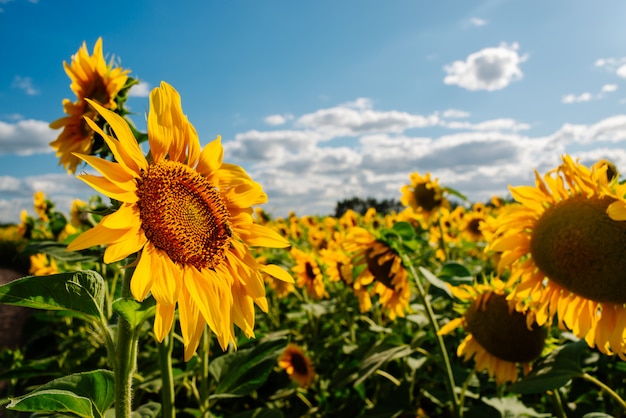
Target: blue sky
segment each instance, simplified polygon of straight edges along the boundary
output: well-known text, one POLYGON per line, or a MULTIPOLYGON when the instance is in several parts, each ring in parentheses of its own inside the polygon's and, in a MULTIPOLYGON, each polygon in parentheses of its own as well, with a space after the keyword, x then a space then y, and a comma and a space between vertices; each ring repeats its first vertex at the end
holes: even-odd
POLYGON ((276 215, 332 214, 336 201, 354 196, 397 199, 411 172, 430 173, 444 185, 455 188, 475 201, 508 194, 507 185, 532 184, 533 168, 544 172, 556 166, 562 154, 569 153, 587 164, 606 157, 622 168, 626 166, 626 1, 432 1, 328 0, 304 1, 250 0, 173 2, 164 0, 87 2, 64 0, 0 0, 0 222, 18 221, 21 208, 32 212, 32 193, 42 189, 65 212, 73 198, 86 198, 96 193, 61 168, 48 144, 60 133, 46 126, 63 115, 62 99, 73 98, 63 66, 85 41, 90 53, 97 38, 102 36, 105 55, 116 57, 142 84, 128 101, 137 127, 145 128, 144 113, 148 106, 147 92, 164 80, 180 91, 185 112, 198 131, 202 145, 222 134, 226 161, 242 165, 263 186, 270 199, 263 208, 276 215))

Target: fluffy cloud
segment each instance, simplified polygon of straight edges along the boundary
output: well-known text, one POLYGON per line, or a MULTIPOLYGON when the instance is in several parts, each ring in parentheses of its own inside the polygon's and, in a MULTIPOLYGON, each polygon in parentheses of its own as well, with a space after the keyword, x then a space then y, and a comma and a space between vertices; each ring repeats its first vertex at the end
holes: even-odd
POLYGON ((132 86, 128 93, 128 97, 148 97, 150 93, 151 87, 147 82, 141 81, 139 83, 132 86))
POLYGON ((33 203, 33 195, 35 191, 43 191, 50 200, 54 202, 59 211, 68 214, 73 200, 78 198, 84 200, 97 194, 87 185, 75 177, 64 174, 48 174, 39 176, 32 176, 24 178, 17 178, 9 176, 0 176, 0 219, 0 223, 19 222, 20 211, 25 210, 34 216, 33 203))
POLYGON ((587 92, 585 92, 579 95, 570 94, 563 96, 562 101, 562 103, 567 104, 586 102, 591 101, 592 97, 591 93, 587 92))
POLYGON ((512 82, 522 78, 523 74, 519 66, 521 63, 527 60, 527 55, 520 56, 518 52, 519 46, 516 42, 510 45, 504 43, 497 47, 486 48, 471 54, 467 57, 465 61, 456 61, 451 64, 443 67, 447 75, 444 79, 444 83, 450 85, 455 85, 472 91, 479 90, 484 90, 491 91, 503 89, 512 82))
POLYGON ((282 115, 278 114, 274 114, 276 115, 271 115, 267 116, 264 120, 267 124, 274 126, 284 125, 287 121, 293 119, 293 115, 289 114, 282 115))
POLYGON ((9 123, 0 121, 0 154, 15 154, 24 156, 38 153, 51 152, 54 150, 48 144, 57 137, 58 133, 50 128, 47 122, 37 120, 28 119, 22 120, 15 123, 9 123))
POLYGON ((270 200, 265 209, 280 217, 294 210, 298 215, 332 213, 337 201, 351 197, 400 198, 400 188, 409 181, 409 174, 416 171, 423 173, 430 172, 444 185, 456 189, 473 201, 484 201, 495 195, 507 197, 509 185, 534 184, 534 169, 543 174, 558 165, 560 156, 566 152, 588 164, 605 157, 622 167, 626 165, 626 115, 617 115, 588 125, 566 124, 551 134, 543 136, 532 136, 532 125, 509 118, 474 121, 462 112, 440 112, 442 116, 417 128, 409 121, 419 116, 397 111, 375 110, 370 100, 360 99, 354 102, 295 117, 300 129, 265 131, 250 131, 239 134, 232 141, 225 141, 226 159, 236 158, 264 188, 270 200), (355 146, 345 147, 345 134, 353 136, 355 146), (454 120, 454 116, 464 116, 464 121, 454 120), (403 117, 383 117, 402 113, 403 117))
POLYGON ((486 20, 476 17, 473 17, 471 18, 470 19, 470 23, 471 25, 479 27, 484 26, 488 23, 486 20))

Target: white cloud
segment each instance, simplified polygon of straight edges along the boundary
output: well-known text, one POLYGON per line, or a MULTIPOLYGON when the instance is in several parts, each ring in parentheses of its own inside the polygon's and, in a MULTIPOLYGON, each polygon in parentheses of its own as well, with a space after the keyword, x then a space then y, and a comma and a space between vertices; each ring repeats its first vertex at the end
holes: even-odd
POLYGON ((9 176, 0 176, 0 223, 19 223, 21 210, 26 210, 29 214, 34 215, 33 204, 33 195, 35 191, 43 191, 47 198, 51 200, 59 211, 67 215, 70 210, 72 201, 77 198, 86 200, 90 197, 98 194, 86 184, 74 176, 63 174, 45 174, 45 175, 17 178, 9 176))
POLYGON ((591 101, 592 97, 591 93, 587 92, 586 92, 579 95, 570 94, 563 96, 562 101, 562 103, 567 104, 577 103, 591 101))
POLYGON ((128 93, 128 97, 149 97, 151 87, 149 83, 142 81, 141 81, 137 84, 133 85, 130 89, 128 93))
POLYGON ((626 64, 624 64, 617 68, 616 73, 619 76, 623 78, 626 78, 626 64))
POLYGON ((364 98, 360 98, 355 101, 343 104, 335 107, 323 109, 304 115, 297 119, 297 125, 319 132, 330 138, 341 136, 353 136, 379 132, 389 132, 400 133, 408 129, 437 125, 440 121, 436 114, 427 116, 398 111, 383 111, 373 110, 371 100, 364 98))
POLYGON ((588 164, 600 158, 608 158, 616 164, 626 166, 626 114, 604 119, 589 125, 565 124, 553 133, 543 136, 531 135, 531 125, 509 118, 500 118, 482 121, 437 119, 437 125, 422 125, 423 131, 430 134, 407 134, 413 115, 395 110, 381 111, 374 108, 370 99, 360 100, 309 113, 295 118, 301 124, 290 130, 250 131, 238 134, 232 141, 225 141, 225 160, 236 159, 264 187, 269 199, 264 208, 277 216, 284 216, 292 210, 299 214, 329 214, 333 212, 336 202, 353 196, 400 199, 400 187, 409 182, 409 174, 415 171, 429 172, 444 185, 456 189, 473 201, 484 201, 495 195, 505 197, 509 196, 508 185, 534 185, 534 168, 543 174, 557 166, 561 155, 568 153, 588 164), (354 137, 355 146, 345 146, 345 133, 354 137), (389 114, 406 116, 390 118, 389 114))
POLYGON ((35 95, 39 94, 39 90, 34 87, 31 77, 23 77, 16 74, 10 87, 22 89, 27 95, 35 95))
POLYGON ((454 109, 448 109, 443 112, 442 115, 443 118, 466 118, 470 116, 470 113, 462 110, 454 109))
POLYGON ((524 76, 519 66, 523 62, 527 60, 527 55, 520 56, 518 53, 519 45, 515 43, 508 45, 504 43, 497 47, 486 48, 471 54, 467 57, 465 61, 456 61, 451 64, 443 67, 447 75, 444 79, 444 83, 450 85, 455 85, 472 91, 479 90, 485 90, 490 91, 499 90, 504 88, 514 81, 519 80, 524 76))
POLYGON ((618 85, 614 84, 605 84, 604 86, 603 84, 601 91, 605 93, 613 92, 617 90, 618 90, 618 85))
POLYGON ((292 120, 293 119, 293 115, 289 114, 282 115, 278 114, 273 114, 275 115, 270 115, 265 118, 264 121, 268 124, 274 126, 279 126, 285 124, 288 120, 292 120))
POLYGON ((486 20, 476 17, 473 17, 471 18, 470 19, 470 23, 471 25, 479 27, 484 26, 488 23, 486 20))
POLYGON ((0 121, 0 154, 15 154, 24 156, 37 153, 52 152, 53 150, 48 144, 57 137, 58 133, 49 127, 47 122, 37 120, 27 119, 21 120, 13 124, 0 121))

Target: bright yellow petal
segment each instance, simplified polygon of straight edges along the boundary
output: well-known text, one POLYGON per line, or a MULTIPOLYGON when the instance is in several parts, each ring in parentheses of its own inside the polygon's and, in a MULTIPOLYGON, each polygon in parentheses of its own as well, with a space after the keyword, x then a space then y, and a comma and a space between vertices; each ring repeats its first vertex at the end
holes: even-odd
POLYGON ((119 207, 117 211, 102 218, 100 224, 111 229, 117 229, 138 228, 140 223, 139 213, 139 209, 137 205, 133 203, 125 203, 119 207))
POLYGON ((146 244, 147 239, 144 233, 138 228, 132 228, 116 242, 109 245, 105 251, 104 256, 104 263, 109 264, 121 260, 139 251, 146 244))
POLYGON ((98 245, 108 244, 116 241, 128 232, 124 229, 112 229, 106 228, 100 225, 96 225, 95 227, 85 232, 72 241, 67 248, 68 251, 76 251, 92 247, 98 245))
POLYGON ((291 245, 286 239, 270 228, 256 224, 250 224, 245 226, 245 228, 234 228, 235 232, 239 235, 244 242, 250 246, 260 246, 274 248, 285 248, 291 245))
POLYGON ((160 302, 169 305, 173 305, 177 302, 183 282, 182 275, 182 269, 173 262, 166 253, 160 250, 156 249, 152 257, 153 274, 155 274, 155 279, 152 286, 151 291, 155 299, 160 302))
POLYGON ((104 177, 85 174, 83 175, 79 175, 78 178, 85 182, 91 187, 103 194, 113 199, 128 203, 134 203, 138 201, 138 196, 133 192, 128 191, 121 188, 104 177))
POLYGON ((615 201, 609 205, 607 209, 607 213, 612 220, 619 221, 626 221, 626 202, 620 201, 615 201))
POLYGON ((152 266, 153 253, 155 249, 151 243, 147 243, 141 254, 136 268, 130 283, 131 291, 136 300, 140 301, 144 300, 153 284, 155 275, 152 266))
POLYGON ((92 100, 86 99, 87 102, 94 107, 103 118, 108 122, 115 134, 118 140, 122 146, 125 163, 136 172, 139 173, 141 169, 146 171, 148 164, 140 147, 129 126, 127 121, 115 113, 101 106, 92 100))
POLYGON ((202 149, 196 170, 201 173, 207 175, 218 171, 222 165, 223 155, 223 147, 221 144, 221 136, 218 135, 216 139, 209 143, 202 149))
POLYGON ((115 163, 104 159, 88 155, 78 154, 73 154, 75 155, 97 170, 101 174, 120 188, 129 191, 135 191, 137 188, 135 178, 130 174, 121 168, 120 164, 115 163))
POLYGON ((261 268, 261 271, 275 278, 288 283, 294 283, 293 277, 284 269, 278 265, 270 264, 271 265, 266 265, 261 268))
POLYGON ((175 310, 176 305, 169 305, 157 302, 156 305, 156 313, 154 323, 154 329, 155 335, 158 341, 162 342, 165 337, 171 329, 173 323, 175 310))

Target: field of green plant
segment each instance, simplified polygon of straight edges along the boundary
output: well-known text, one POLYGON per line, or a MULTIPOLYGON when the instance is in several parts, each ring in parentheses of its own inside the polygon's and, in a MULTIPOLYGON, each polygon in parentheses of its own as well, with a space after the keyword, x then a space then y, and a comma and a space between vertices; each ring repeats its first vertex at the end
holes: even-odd
POLYGON ((184 114, 178 92, 165 82, 151 92, 147 134, 138 131, 125 120, 124 100, 134 81, 125 70, 104 62, 99 40, 91 56, 84 45, 66 67, 77 101, 64 103, 65 116, 52 124, 62 132, 53 144, 61 163, 72 175, 81 164, 96 173, 78 175, 95 190, 89 202, 75 200, 70 213, 62 213, 43 192, 35 192, 33 208, 24 208, 19 224, 0 227, 0 272, 5 275, 0 292, 0 416, 163 417, 279 418, 284 417, 623 417, 626 413, 626 186, 615 165, 605 160, 588 167, 565 155, 560 165, 547 173, 536 173, 535 184, 510 189, 512 197, 494 197, 488 202, 470 202, 429 174, 407 173, 407 184, 398 192, 399 210, 378 211, 373 207, 345 208, 336 217, 293 213, 281 218, 263 210, 267 195, 242 168, 225 162, 220 137, 204 146, 184 114), (149 145, 145 156, 139 143, 149 145))

